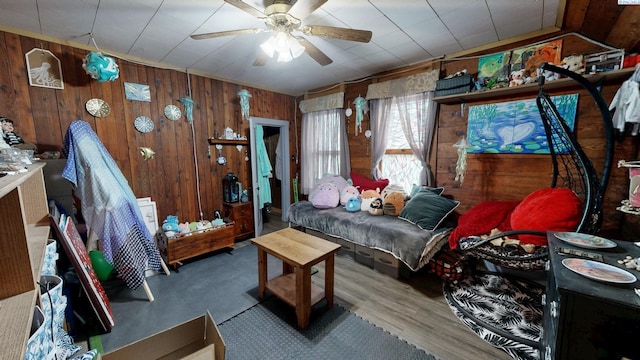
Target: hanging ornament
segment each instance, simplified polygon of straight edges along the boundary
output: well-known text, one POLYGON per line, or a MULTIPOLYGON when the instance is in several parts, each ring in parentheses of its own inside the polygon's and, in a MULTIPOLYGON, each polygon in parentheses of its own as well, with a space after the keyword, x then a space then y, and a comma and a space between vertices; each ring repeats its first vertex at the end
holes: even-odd
POLYGON ((462 139, 457 142, 453 145, 457 149, 458 157, 456 165, 456 175, 454 181, 459 181, 461 185, 463 183, 467 165, 466 161, 467 153, 467 148, 468 144, 464 136, 462 139))
POLYGON ((117 64, 113 58, 105 55, 97 51, 92 51, 87 54, 83 60, 83 68, 86 72, 89 75, 100 82, 111 81, 115 81, 119 75, 119 69, 117 64))
POLYGON ((252 96, 247 89, 242 89, 236 94, 240 97, 240 101, 242 118, 246 120, 249 120, 249 108, 250 110, 249 100, 252 96))
POLYGON ((153 158, 155 154, 155 153, 151 148, 147 147, 139 147, 140 153, 145 161, 153 158))
POLYGON ((368 110, 367 107, 367 101, 359 95, 354 101, 354 102, 356 109, 356 115, 355 136, 359 135, 358 134, 358 129, 361 133, 362 131, 362 127, 361 125, 364 117, 364 113, 368 110))
POLYGON ((189 123, 193 121, 193 106, 194 102, 191 98, 187 96, 188 97, 183 97, 178 100, 178 101, 184 105, 185 109, 185 115, 189 123))

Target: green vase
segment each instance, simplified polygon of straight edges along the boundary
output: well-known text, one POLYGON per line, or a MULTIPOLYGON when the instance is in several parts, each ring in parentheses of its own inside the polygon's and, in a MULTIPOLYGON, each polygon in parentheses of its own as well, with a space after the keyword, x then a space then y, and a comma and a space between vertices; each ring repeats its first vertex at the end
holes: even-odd
POLYGON ((104 254, 100 251, 96 250, 92 250, 88 253, 94 270, 100 281, 108 280, 113 276, 114 267, 104 258, 104 254))

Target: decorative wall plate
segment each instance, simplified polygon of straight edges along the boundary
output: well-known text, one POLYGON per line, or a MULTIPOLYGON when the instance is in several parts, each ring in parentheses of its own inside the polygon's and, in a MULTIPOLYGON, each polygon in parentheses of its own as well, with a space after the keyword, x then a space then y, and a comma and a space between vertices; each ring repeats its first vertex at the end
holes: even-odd
POLYGON ((143 133, 147 133, 153 130, 154 126, 154 123, 152 119, 146 116, 138 116, 135 120, 134 125, 137 130, 143 133))
POLYGON ((180 109, 176 105, 170 104, 171 105, 167 105, 164 109, 164 113, 166 117, 170 120, 174 121, 178 120, 181 116, 182 114, 180 109))
POLYGON ((102 117, 107 116, 110 112, 110 106, 104 100, 96 98, 92 98, 86 102, 85 106, 87 111, 93 116, 98 117, 102 117))
POLYGON ((345 115, 348 117, 352 115, 352 110, 351 108, 347 108, 345 111, 345 115))

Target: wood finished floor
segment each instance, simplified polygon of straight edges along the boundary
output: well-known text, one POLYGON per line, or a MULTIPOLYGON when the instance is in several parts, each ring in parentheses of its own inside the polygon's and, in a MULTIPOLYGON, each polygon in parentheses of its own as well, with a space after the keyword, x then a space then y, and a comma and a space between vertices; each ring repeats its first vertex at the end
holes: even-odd
MULTIPOLYGON (((490 359, 495 360, 512 358, 504 352, 493 347, 482 340, 464 325, 451 311, 442 294, 442 282, 433 275, 422 272, 415 273, 410 279, 395 279, 354 261, 350 256, 337 256, 335 262, 335 301, 359 316, 441 359, 490 359)), ((289 225, 280 220, 279 214, 272 214, 264 225, 263 234, 280 229, 289 225)), ((324 263, 317 266, 319 273, 311 278, 323 287, 324 271, 324 263)))

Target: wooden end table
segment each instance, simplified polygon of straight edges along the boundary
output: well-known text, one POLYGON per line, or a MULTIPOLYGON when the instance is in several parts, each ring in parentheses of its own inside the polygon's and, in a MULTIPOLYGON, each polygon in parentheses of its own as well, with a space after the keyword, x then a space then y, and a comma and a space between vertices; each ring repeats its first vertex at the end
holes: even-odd
POLYGON ((258 258, 259 298, 264 298, 266 288, 295 309, 298 326, 302 328, 308 327, 311 310, 311 306, 326 298, 328 308, 333 307, 334 283, 334 255, 342 246, 291 228, 287 228, 250 240, 258 247, 258 258), (283 261, 283 274, 267 282, 267 253, 283 261), (325 260, 325 269, 324 290, 311 282, 311 266, 325 260))

